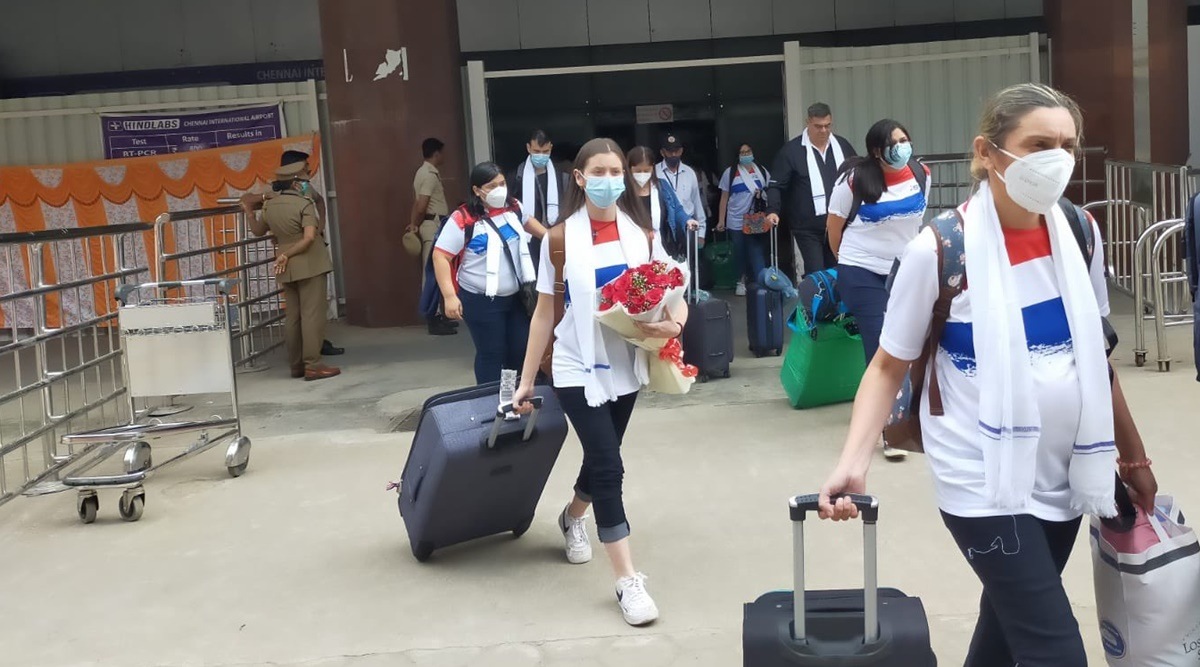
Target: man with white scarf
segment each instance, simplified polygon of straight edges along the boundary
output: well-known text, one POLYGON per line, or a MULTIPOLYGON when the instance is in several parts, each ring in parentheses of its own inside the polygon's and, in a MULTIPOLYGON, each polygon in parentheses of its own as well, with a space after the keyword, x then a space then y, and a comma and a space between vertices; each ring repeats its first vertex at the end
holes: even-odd
MULTIPOLYGON (((826 103, 815 103, 807 109, 807 126, 802 135, 791 140, 783 147, 773 163, 768 191, 768 224, 781 225, 783 230, 791 233, 803 262, 803 276, 837 266, 826 237, 826 219, 828 199, 835 183, 838 171, 847 158, 858 155, 852 145, 843 137, 833 134, 832 111, 826 103)), ((800 267, 794 266, 792 244, 782 243, 780 250, 780 266, 794 279, 801 274, 800 267)))
POLYGON ((536 128, 531 134, 526 146, 528 156, 509 177, 513 193, 521 203, 524 228, 531 236, 529 248, 536 269, 539 263, 541 242, 548 228, 558 223, 560 198, 565 193, 565 182, 552 160, 553 142, 545 131, 536 128))

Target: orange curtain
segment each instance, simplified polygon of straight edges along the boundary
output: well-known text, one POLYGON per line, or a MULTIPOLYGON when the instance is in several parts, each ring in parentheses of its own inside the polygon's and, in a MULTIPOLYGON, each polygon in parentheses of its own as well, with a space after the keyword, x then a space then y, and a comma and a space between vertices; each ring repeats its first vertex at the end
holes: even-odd
MULTIPOLYGON (((110 220, 110 210, 136 210, 136 220, 149 222, 165 211, 216 207, 218 199, 257 189, 272 181, 284 150, 302 150, 310 154, 310 168, 320 174, 320 143, 316 134, 261 143, 166 155, 50 166, 0 167, 0 221, 10 220, 0 232, 28 232, 67 227, 92 227, 132 220, 110 220)), ((46 256, 42 269, 47 283, 63 279, 81 279, 80 266, 93 275, 99 275, 112 258, 105 261, 99 240, 82 240, 67 248, 57 247, 46 256), (70 266, 57 266, 73 255, 77 260, 70 266)), ((60 303, 57 294, 47 298, 48 326, 63 326, 111 312, 109 290, 97 286, 91 299, 74 296, 70 303, 60 303)), ((15 308, 0 309, 0 325, 32 326, 15 308)), ((150 267, 156 264, 153 234, 147 232, 142 238, 150 267)), ((207 233, 220 235, 206 240, 211 245, 233 241, 231 237, 215 228, 207 233)), ((176 250, 175 236, 168 234, 164 242, 168 253, 176 250)), ((0 272, 8 272, 6 253, 0 253, 0 272)), ((13 266, 14 272, 29 276, 28 266, 13 266)), ((218 269, 225 268, 225 260, 219 256, 214 260, 218 269)), ((18 291, 29 287, 18 283, 8 287, 18 291)))

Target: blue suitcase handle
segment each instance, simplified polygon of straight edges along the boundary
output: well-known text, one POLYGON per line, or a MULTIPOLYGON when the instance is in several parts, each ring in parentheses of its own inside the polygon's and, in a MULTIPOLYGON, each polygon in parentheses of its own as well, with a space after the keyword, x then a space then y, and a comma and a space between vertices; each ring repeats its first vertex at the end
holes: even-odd
MULTIPOLYGON (((502 427, 506 422, 505 416, 514 410, 514 405, 510 403, 499 405, 490 431, 485 443, 486 449, 495 449, 502 427)), ((527 400, 534 408, 527 421, 521 440, 523 442, 527 441, 532 437, 539 414, 543 406, 544 398, 540 396, 533 396, 527 400)))
MULTIPOLYGON (((858 508, 865 523, 876 523, 878 519, 879 507, 879 502, 877 498, 869 495, 851 494, 843 494, 830 500, 847 498, 858 508)), ((789 501, 790 512, 792 521, 804 521, 808 513, 819 511, 819 494, 814 494, 797 495, 789 501)))

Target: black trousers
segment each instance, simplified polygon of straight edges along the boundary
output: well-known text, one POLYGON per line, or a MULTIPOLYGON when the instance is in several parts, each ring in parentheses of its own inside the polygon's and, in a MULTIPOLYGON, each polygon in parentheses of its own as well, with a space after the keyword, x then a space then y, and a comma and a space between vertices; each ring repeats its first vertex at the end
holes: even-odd
POLYGON ((617 542, 631 534, 623 503, 623 481, 624 469, 620 449, 637 397, 637 393, 621 396, 615 401, 594 407, 588 405, 583 387, 568 387, 555 390, 564 411, 581 442, 584 456, 575 487, 577 497, 592 504, 601 543, 617 542))
POLYGON ((1088 667, 1087 658, 1079 628, 1062 583, 1061 574, 1070 556, 1081 523, 1080 519, 1064 522, 1049 522, 1027 515, 963 518, 943 513, 943 520, 963 554, 983 585, 979 617, 964 667, 1088 667))
POLYGON ((803 276, 835 267, 838 263, 829 245, 825 223, 825 216, 821 216, 819 226, 814 225, 807 221, 804 226, 794 229, 792 233, 800 252, 803 263, 803 276))

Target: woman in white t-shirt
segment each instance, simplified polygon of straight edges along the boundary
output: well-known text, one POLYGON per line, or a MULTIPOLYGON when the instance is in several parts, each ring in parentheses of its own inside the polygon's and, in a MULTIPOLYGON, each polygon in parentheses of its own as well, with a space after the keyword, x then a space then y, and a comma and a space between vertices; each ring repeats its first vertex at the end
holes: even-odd
MULTIPOLYGON (((827 226, 830 247, 838 259, 837 276, 838 293, 857 323, 868 364, 876 353, 888 299, 886 281, 894 263, 917 233, 923 221, 930 178, 928 168, 912 162, 912 145, 908 130, 895 120, 882 119, 870 128, 865 139, 867 152, 865 156, 849 158, 843 165, 829 200, 827 226), (918 185, 917 177, 925 181, 918 185)), ((903 460, 907 453, 884 442, 884 455, 890 460, 903 460)))
POLYGON ((756 163, 753 150, 747 143, 739 146, 738 162, 726 169, 719 182, 721 193, 717 231, 729 230, 735 249, 735 262, 738 269, 739 278, 735 294, 743 297, 746 293, 746 282, 758 282, 758 276, 766 265, 767 248, 765 234, 744 234, 743 219, 750 211, 755 198, 765 195, 764 191, 770 180, 770 172, 756 163))
POLYGON ((920 411, 922 436, 943 521, 983 586, 979 617, 965 666, 1086 667, 1087 659, 1080 632, 1061 580, 1084 514, 1115 516, 1114 470, 1118 470, 1142 509, 1152 509, 1157 486, 1122 391, 1106 362, 1102 318, 1109 313, 1102 251, 1095 247, 1089 267, 1074 232, 1100 237, 1093 221, 1072 207, 1070 215, 1058 203, 1074 170, 1083 125, 1079 109, 1068 96, 1041 84, 1021 84, 1001 91, 985 106, 979 135, 974 139, 972 173, 980 184, 970 200, 926 230, 906 246, 891 292, 879 347, 859 388, 843 455, 820 493, 820 516, 844 521, 859 514, 845 493, 864 493, 872 450, 912 361, 924 350, 944 278, 938 266, 965 266, 965 282, 948 280, 957 292, 929 367, 920 411), (937 378, 944 415, 930 416, 932 376, 937 378))
POLYGON ((519 204, 508 193, 504 174, 496 163, 486 162, 475 166, 470 175, 471 193, 466 203, 450 215, 437 238, 433 260, 438 285, 443 295, 445 316, 454 320, 465 320, 476 349, 474 368, 477 384, 499 381, 502 369, 519 369, 529 337, 529 316, 519 294, 522 284, 535 282, 536 277, 528 246, 529 234, 522 228, 519 204))
MULTIPOLYGON (((552 378, 556 394, 583 447, 584 457, 572 500, 558 517, 569 563, 587 563, 593 555, 585 524, 588 506, 595 508, 597 529, 616 577, 616 596, 626 622, 637 627, 656 620, 659 611, 645 588, 645 576, 634 569, 629 544, 630 529, 622 499, 623 464, 620 449, 639 390, 646 384, 646 354, 594 319, 600 289, 627 270, 653 260, 671 260, 654 233, 646 208, 639 200, 624 155, 612 139, 595 139, 584 145, 575 161, 572 180, 561 208, 564 218, 550 230, 543 243, 538 284, 539 299, 532 323, 521 383, 513 397, 519 411, 528 413, 535 378, 553 335, 552 378), (550 249, 561 239, 564 250, 562 276, 557 276, 550 249), (556 287, 562 290, 565 308, 556 327, 556 287)), ((639 325, 647 338, 678 338, 688 313, 683 303, 666 321, 639 325)))

